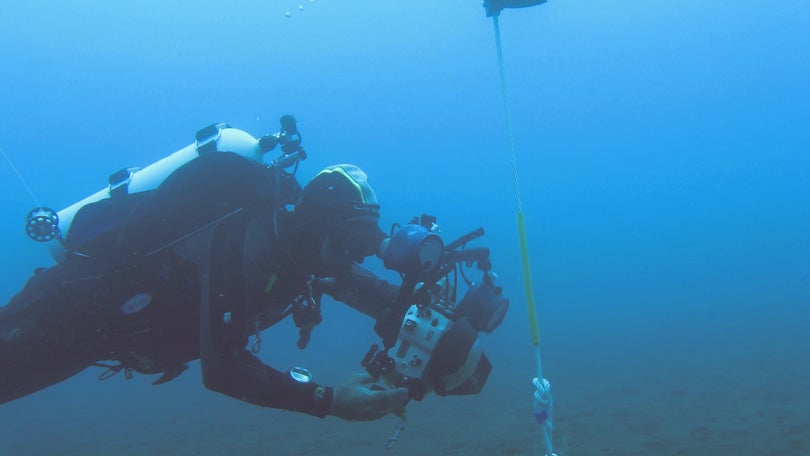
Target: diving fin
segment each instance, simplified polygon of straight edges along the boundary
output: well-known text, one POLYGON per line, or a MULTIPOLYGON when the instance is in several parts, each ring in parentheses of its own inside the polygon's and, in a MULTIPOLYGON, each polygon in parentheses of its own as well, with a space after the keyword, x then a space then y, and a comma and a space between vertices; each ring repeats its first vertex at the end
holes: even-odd
POLYGON ((162 376, 152 383, 154 385, 160 385, 168 382, 176 378, 189 368, 188 367, 187 364, 177 364, 168 368, 164 371, 162 376))

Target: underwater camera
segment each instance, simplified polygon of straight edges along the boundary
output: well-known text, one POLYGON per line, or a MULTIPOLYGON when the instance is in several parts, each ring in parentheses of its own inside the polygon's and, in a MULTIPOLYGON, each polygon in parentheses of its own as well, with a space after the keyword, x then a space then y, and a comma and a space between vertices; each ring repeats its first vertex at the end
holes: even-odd
POLYGON ((467 243, 483 235, 484 231, 480 228, 446 245, 439 236, 435 217, 424 215, 393 231, 381 256, 385 267, 400 272, 403 281, 390 322, 376 326, 386 347, 372 346, 361 363, 372 376, 380 378, 393 387, 407 387, 413 399, 421 400, 428 392, 434 391, 440 395, 466 395, 479 393, 488 379, 492 366, 483 350, 478 334, 492 332, 501 324, 510 304, 502 294, 502 289, 495 285, 487 248, 465 248, 467 243), (467 279, 464 269, 474 266, 484 274, 479 284, 467 279), (459 275, 469 288, 461 300, 456 301, 459 275))

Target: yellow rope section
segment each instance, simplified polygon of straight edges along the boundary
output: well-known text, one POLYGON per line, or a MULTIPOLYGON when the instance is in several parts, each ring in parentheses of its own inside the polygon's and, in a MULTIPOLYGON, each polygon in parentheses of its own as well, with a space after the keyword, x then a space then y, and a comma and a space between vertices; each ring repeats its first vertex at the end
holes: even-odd
POLYGON ((523 280, 525 288, 528 310, 528 315, 532 340, 535 345, 539 346, 540 341, 539 330, 536 315, 536 309, 529 259, 527 237, 522 207, 518 174, 517 155, 513 137, 508 92, 507 94, 504 72, 503 57, 498 16, 494 15, 493 19, 498 67, 505 115, 508 143, 510 152, 513 183, 514 187, 515 203, 523 273, 523 280))
POLYGON ((520 248, 523 279, 525 290, 529 323, 532 341, 534 345, 540 346, 540 335, 537 320, 535 299, 531 276, 529 254, 527 237, 523 212, 517 212, 517 224, 520 248))

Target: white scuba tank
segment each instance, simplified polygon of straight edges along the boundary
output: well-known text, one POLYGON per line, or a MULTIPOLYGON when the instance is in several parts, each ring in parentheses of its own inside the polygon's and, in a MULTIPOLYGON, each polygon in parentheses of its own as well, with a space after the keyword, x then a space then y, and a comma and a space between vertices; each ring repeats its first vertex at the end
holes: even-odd
POLYGON ((67 251, 60 238, 66 236, 78 211, 85 206, 121 194, 132 194, 156 189, 166 178, 183 165, 204 154, 219 152, 231 152, 257 162, 262 162, 264 152, 260 146, 260 141, 245 131, 231 127, 227 124, 221 123, 211 125, 198 131, 195 142, 144 168, 125 168, 109 176, 109 185, 101 190, 57 212, 59 237, 45 241, 52 257, 59 262, 65 260, 67 251))

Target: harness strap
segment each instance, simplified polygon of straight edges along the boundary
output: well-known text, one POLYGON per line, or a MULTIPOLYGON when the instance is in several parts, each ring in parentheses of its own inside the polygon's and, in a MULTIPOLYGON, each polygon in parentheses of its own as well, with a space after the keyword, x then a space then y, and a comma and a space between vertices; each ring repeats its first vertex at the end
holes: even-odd
POLYGON ((106 370, 99 375, 98 379, 102 381, 107 380, 110 378, 123 371, 125 380, 129 380, 133 378, 133 368, 127 366, 121 362, 116 365, 97 362, 91 365, 95 367, 105 368, 106 370))

